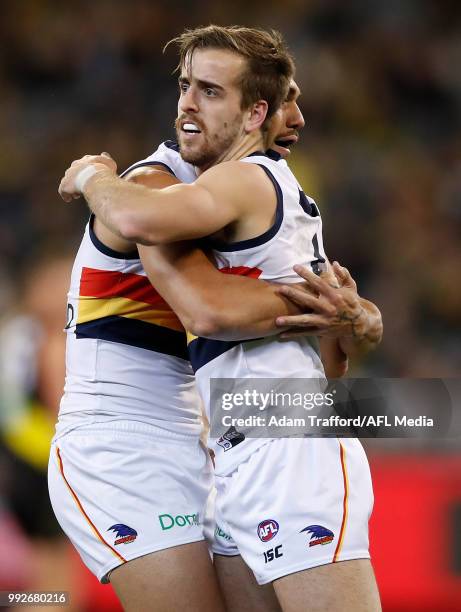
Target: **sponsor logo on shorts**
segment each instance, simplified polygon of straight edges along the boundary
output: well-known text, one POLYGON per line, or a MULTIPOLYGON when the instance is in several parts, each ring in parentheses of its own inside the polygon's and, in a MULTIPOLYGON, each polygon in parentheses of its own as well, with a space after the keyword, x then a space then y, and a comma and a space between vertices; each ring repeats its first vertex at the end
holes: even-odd
POLYGON ((224 532, 219 526, 220 525, 216 525, 215 532, 214 532, 216 537, 219 537, 229 541, 231 540, 231 536, 224 532))
POLYGON ((233 426, 228 429, 226 433, 221 436, 217 441, 217 444, 223 448, 225 452, 231 449, 240 443, 245 440, 245 435, 242 433, 237 431, 235 427, 233 426))
POLYGON ((260 522, 257 528, 257 532, 259 537, 262 542, 267 542, 274 538, 277 534, 279 530, 279 525, 276 520, 271 519, 267 519, 261 522, 260 522))
POLYGON ((282 546, 283 545, 280 545, 276 547, 268 550, 264 552, 265 565, 266 564, 271 562, 275 559, 279 558, 283 556, 283 552, 281 552, 282 546))
POLYGON ((136 530, 126 525, 122 524, 115 524, 109 528, 108 531, 115 531, 117 540, 115 540, 114 545, 127 544, 134 541, 138 535, 136 530))
POLYGON ((330 530, 320 525, 310 525, 301 530, 300 533, 306 532, 311 534, 309 543, 309 547, 317 545, 324 545, 328 544, 332 542, 334 538, 334 533, 330 530))
POLYGON ((174 516, 170 514, 166 513, 158 516, 161 527, 163 531, 171 529, 177 527, 198 526, 200 525, 199 514, 197 513, 190 514, 184 515, 178 515, 174 516))

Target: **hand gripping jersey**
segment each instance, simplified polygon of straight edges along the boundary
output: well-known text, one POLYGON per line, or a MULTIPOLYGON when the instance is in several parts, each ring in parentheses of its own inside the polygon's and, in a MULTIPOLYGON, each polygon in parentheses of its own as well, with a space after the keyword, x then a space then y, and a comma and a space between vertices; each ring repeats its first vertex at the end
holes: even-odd
MULTIPOLYGON (((67 347, 66 352, 67 372, 64 396, 61 403, 57 433, 63 433, 79 425, 111 420, 130 419, 150 424, 178 434, 199 435, 201 429, 200 404, 188 355, 185 333, 180 322, 168 305, 154 289, 147 278, 136 250, 131 253, 118 253, 108 248, 99 241, 93 230, 93 216, 86 228, 73 268, 68 298, 67 347)), ((127 170, 146 165, 160 165, 189 183, 196 178, 193 167, 183 163, 179 166, 180 157, 175 149, 162 144, 154 155, 134 165, 127 170)))

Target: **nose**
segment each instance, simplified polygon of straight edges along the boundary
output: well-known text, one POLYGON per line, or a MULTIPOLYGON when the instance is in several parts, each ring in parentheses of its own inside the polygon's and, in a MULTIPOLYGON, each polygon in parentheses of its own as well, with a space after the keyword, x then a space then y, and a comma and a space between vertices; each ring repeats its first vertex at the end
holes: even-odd
POLYGON ((297 103, 293 101, 290 106, 290 110, 288 114, 287 125, 290 129, 301 130, 305 125, 305 121, 302 113, 297 103))
POLYGON ((179 99, 178 106, 179 110, 183 113, 192 113, 198 111, 198 106, 195 94, 194 88, 191 86, 189 86, 186 91, 182 91, 179 99))

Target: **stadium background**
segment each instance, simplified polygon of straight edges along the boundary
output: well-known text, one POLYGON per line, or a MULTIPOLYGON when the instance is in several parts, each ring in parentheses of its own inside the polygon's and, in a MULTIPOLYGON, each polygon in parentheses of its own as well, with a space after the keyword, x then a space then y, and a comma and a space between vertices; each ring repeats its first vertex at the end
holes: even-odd
MULTIPOLYGON (((276 27, 284 33, 298 63, 297 80, 302 90, 300 104, 308 124, 290 162, 306 192, 316 198, 323 213, 327 253, 350 268, 362 294, 381 306, 386 332, 380 349, 352 372, 359 376, 414 377, 458 377, 461 360, 459 266, 461 247, 461 4, 448 0, 296 0, 231 3, 139 0, 60 3, 43 0, 2 1, 0 25, 0 313, 0 588, 70 590, 73 599, 68 611, 118 610, 108 587, 99 587, 82 568, 49 516, 43 479, 48 445, 62 387, 63 326, 65 321, 65 293, 72 256, 78 245, 88 212, 81 201, 66 207, 57 197, 57 184, 70 161, 86 153, 109 151, 123 168, 152 151, 160 141, 171 136, 176 103, 173 51, 162 56, 161 46, 185 27, 212 23, 276 27)), ((372 551, 385 611, 461 611, 461 443, 410 444, 404 441, 385 440, 367 443, 375 484, 375 511, 371 525, 372 551)))

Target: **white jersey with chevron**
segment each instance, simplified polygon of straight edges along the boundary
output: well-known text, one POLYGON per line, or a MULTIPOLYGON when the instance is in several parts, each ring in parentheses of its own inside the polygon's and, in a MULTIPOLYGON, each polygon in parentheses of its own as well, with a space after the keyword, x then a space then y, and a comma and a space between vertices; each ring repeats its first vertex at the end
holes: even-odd
MULTIPOLYGON (((326 258, 323 248, 321 218, 315 202, 306 196, 286 163, 276 155, 256 152, 240 162, 258 164, 272 181, 277 197, 275 220, 271 228, 258 237, 235 243, 227 243, 209 240, 218 268, 225 273, 244 275, 280 283, 297 283, 300 279, 293 270, 293 264, 305 263, 318 273, 326 258)), ((210 378, 307 378, 324 379, 324 373, 316 338, 306 337, 289 341, 281 341, 275 336, 267 338, 243 342, 227 342, 196 338, 189 341, 189 351, 200 393, 208 411, 210 411, 210 378)), ((212 444, 216 454, 217 473, 227 473, 268 440, 252 438, 239 443, 231 449, 224 444, 212 444)), ((214 421, 211 413, 212 427, 214 421)))
POLYGON ((110 249, 99 241, 93 230, 93 217, 86 228, 73 268, 68 299, 67 346, 66 352, 67 372, 64 395, 61 404, 57 431, 58 435, 80 426, 113 420, 129 419, 155 426, 173 435, 198 436, 201 430, 200 403, 190 362, 188 356, 185 332, 179 320, 168 305, 154 289, 147 278, 136 250, 131 253, 119 253, 110 249))

